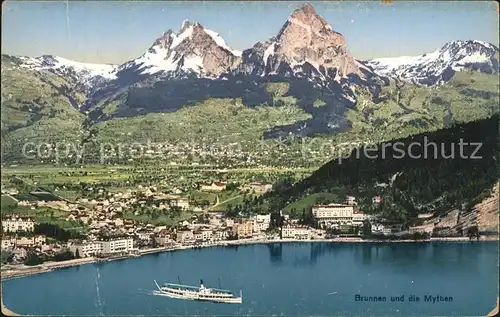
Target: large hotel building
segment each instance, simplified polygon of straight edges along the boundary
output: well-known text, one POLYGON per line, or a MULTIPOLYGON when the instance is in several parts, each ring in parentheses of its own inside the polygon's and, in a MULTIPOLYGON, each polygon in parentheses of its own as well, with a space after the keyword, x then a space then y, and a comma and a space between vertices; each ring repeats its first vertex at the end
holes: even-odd
POLYGON ((312 214, 314 218, 320 227, 337 227, 341 225, 352 225, 357 226, 362 224, 365 218, 365 216, 362 211, 355 210, 356 206, 352 205, 338 204, 328 204, 324 205, 312 205, 312 214))

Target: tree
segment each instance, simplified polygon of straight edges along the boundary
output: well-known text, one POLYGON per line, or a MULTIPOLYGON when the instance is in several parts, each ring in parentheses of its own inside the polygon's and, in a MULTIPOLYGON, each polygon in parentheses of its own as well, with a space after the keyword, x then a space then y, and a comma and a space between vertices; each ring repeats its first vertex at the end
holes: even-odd
POLYGON ((14 254, 10 251, 6 250, 2 250, 1 253, 1 262, 2 264, 9 263, 11 262, 14 256, 14 254))
POLYGON ((471 239, 475 238, 479 239, 479 231, 477 226, 472 226, 467 229, 467 236, 471 239))
POLYGON ((308 225, 310 226, 313 224, 314 220, 312 213, 312 209, 305 210, 307 209, 303 208, 302 210, 302 214, 300 219, 300 223, 304 225, 308 225))
POLYGON ((283 219, 280 212, 279 211, 275 211, 271 213, 270 226, 273 228, 280 228, 282 227, 283 219))
POLYGON ((37 265, 43 263, 43 261, 41 257, 37 255, 34 251, 30 250, 29 252, 28 250, 27 258, 24 263, 24 264, 28 266, 32 266, 37 265))
POLYGON ((371 234, 371 225, 369 221, 367 220, 366 219, 363 223, 362 231, 362 235, 365 236, 370 236, 371 234))

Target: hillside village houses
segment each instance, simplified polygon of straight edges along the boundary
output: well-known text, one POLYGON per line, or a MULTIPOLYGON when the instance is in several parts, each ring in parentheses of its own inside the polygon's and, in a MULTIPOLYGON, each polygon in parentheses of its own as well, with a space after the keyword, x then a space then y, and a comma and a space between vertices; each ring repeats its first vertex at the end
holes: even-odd
POLYGON ((244 185, 243 185, 239 188, 242 190, 248 190, 249 192, 253 192, 262 194, 272 190, 273 186, 272 184, 256 182, 252 182, 252 183, 244 185))
POLYGON ((33 232, 35 223, 34 219, 29 217, 21 217, 14 215, 10 216, 12 217, 4 217, 2 220, 2 226, 3 232, 7 233, 18 232, 33 232))
MULTIPOLYGON (((75 204, 66 201, 48 202, 22 202, 23 205, 35 208, 41 207, 67 211, 66 221, 80 221, 87 226, 86 238, 82 241, 74 240, 59 244, 48 245, 45 236, 14 237, 8 233, 34 232, 35 219, 13 216, 6 218, 2 221, 3 236, 1 242, 2 249, 12 250, 16 259, 21 259, 30 248, 37 248, 44 252, 53 252, 67 246, 75 255, 77 251, 80 257, 118 255, 137 252, 138 250, 159 247, 173 247, 183 245, 209 244, 229 239, 268 238, 264 232, 271 227, 271 214, 253 216, 243 219, 228 218, 222 213, 206 213, 181 221, 171 228, 164 225, 145 224, 135 220, 126 219, 121 215, 126 211, 138 212, 140 206, 146 206, 155 209, 168 209, 175 206, 185 210, 193 210, 188 199, 180 196, 160 192, 155 188, 138 188, 137 192, 129 189, 125 192, 105 193, 99 198, 80 198, 75 204)), ((320 228, 335 227, 343 225, 361 226, 367 216, 357 208, 355 197, 346 197, 345 204, 328 204, 312 206, 312 216, 320 228)), ((312 235, 316 235, 316 231, 308 227, 298 225, 286 215, 282 215, 286 223, 281 229, 281 234, 284 239, 310 239, 312 235)), ((200 187, 204 190, 222 190, 227 184, 222 182, 213 182, 200 187)), ((390 233, 390 229, 376 223, 371 230, 376 233, 390 233)), ((252 183, 252 190, 270 190, 268 184, 252 183)))
POLYGON ((177 241, 181 243, 185 243, 194 241, 194 235, 192 230, 186 228, 182 228, 184 229, 177 230, 176 235, 176 241, 177 241))
POLYGON ((226 189, 227 184, 226 182, 222 182, 216 181, 217 182, 207 183, 201 183, 200 186, 199 185, 201 191, 215 191, 217 192, 222 191, 226 189))
POLYGON ((162 247, 166 247, 173 246, 175 242, 175 240, 173 239, 170 231, 166 229, 163 229, 155 233, 154 239, 157 246, 162 247))
POLYGON ((374 234, 381 234, 388 235, 392 233, 392 232, 391 228, 388 227, 383 225, 383 224, 376 223, 371 226, 371 232, 374 234))
POLYGON ((184 210, 188 210, 190 206, 187 198, 179 197, 171 200, 170 199, 171 206, 179 207, 180 208, 184 210))
POLYGON ((7 249, 12 248, 17 246, 26 247, 30 247, 39 246, 43 245, 46 241, 46 236, 42 235, 36 235, 28 237, 23 236, 21 237, 7 236, 3 236, 1 242, 1 249, 7 249))

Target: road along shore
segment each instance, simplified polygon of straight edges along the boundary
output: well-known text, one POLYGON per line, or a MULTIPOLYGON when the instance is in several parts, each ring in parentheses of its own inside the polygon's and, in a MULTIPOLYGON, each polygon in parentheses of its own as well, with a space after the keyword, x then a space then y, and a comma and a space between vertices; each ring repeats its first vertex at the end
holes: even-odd
POLYGON ((490 237, 481 237, 480 240, 471 240, 466 237, 432 238, 425 240, 377 240, 363 239, 356 237, 340 237, 332 239, 276 239, 272 240, 262 239, 248 239, 221 241, 199 245, 182 245, 178 246, 139 250, 137 254, 126 255, 104 258, 89 257, 58 262, 46 262, 37 266, 15 265, 6 265, 2 266, 1 275, 1 281, 15 278, 19 278, 31 275, 49 272, 58 269, 94 263, 134 258, 149 254, 191 249, 221 246, 240 246, 256 244, 285 243, 385 243, 421 243, 444 242, 461 242, 470 241, 473 243, 484 241, 492 241, 499 240, 499 236, 492 236, 490 237))

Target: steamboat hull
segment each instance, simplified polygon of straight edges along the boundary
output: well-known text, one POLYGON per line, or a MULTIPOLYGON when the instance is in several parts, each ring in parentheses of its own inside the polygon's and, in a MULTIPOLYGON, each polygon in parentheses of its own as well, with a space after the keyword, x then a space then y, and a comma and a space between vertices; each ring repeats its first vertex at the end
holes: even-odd
POLYGON ((161 287, 155 282, 158 290, 154 292, 155 294, 165 296, 176 299, 190 300, 203 301, 207 301, 216 303, 237 304, 242 304, 242 297, 241 290, 239 297, 233 295, 230 291, 217 289, 205 288, 204 287, 198 288, 190 286, 174 284, 167 284, 163 287, 161 287))

